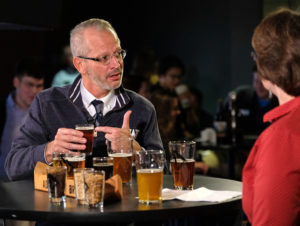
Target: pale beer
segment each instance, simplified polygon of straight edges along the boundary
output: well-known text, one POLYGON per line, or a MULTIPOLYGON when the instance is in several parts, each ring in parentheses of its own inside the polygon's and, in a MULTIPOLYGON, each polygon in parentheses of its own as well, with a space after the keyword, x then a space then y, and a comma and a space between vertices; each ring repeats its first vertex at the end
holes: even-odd
POLYGON ((139 169, 138 168, 137 173, 138 193, 139 201, 143 203, 153 202, 158 201, 156 202, 160 202, 162 198, 163 177, 163 169, 139 169))
POLYGON ((193 159, 188 159, 184 160, 177 158, 171 160, 171 165, 173 180, 174 187, 177 189, 189 189, 187 190, 193 189, 193 184, 194 170, 195 160, 193 159))

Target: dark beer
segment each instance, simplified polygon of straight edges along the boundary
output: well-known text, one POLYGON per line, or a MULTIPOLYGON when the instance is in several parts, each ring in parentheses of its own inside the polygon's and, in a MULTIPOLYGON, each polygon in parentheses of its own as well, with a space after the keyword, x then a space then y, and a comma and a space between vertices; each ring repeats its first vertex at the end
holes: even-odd
POLYGON ((111 177, 112 177, 113 173, 113 162, 109 163, 101 162, 103 163, 93 163, 93 168, 96 170, 101 170, 105 171, 105 178, 106 180, 111 177))
POLYGON ((113 158, 109 157, 94 157, 93 160, 93 168, 96 170, 101 170, 105 171, 105 179, 107 179, 113 176, 113 158))
POLYGON ((184 189, 189 190, 193 189, 193 184, 194 170, 195 160, 191 159, 187 159, 183 161, 182 159, 177 159, 177 158, 171 160, 171 165, 173 180, 174 187, 177 189, 184 189))
POLYGON ((92 124, 83 124, 81 125, 76 125, 76 130, 78 130, 84 133, 83 137, 87 139, 86 145, 86 149, 84 150, 78 150, 81 152, 85 153, 87 155, 91 155, 93 150, 94 132, 94 125, 92 124))
POLYGON ((50 200, 55 203, 59 203, 59 202, 63 201, 64 197, 65 186, 66 176, 66 167, 48 167, 47 170, 47 178, 48 192, 50 200))
POLYGON ((78 168, 85 168, 85 154, 83 153, 74 154, 72 153, 67 153, 65 154, 60 154, 54 155, 53 160, 53 165, 54 167, 61 166, 66 166, 67 168, 67 178, 72 179, 73 179, 74 175, 73 174, 73 169, 78 168))

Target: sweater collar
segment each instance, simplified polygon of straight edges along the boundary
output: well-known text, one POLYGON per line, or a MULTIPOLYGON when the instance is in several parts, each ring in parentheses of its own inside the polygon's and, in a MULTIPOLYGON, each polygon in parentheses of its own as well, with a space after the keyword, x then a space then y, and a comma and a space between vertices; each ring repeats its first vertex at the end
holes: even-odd
MULTIPOLYGON (((83 105, 82 100, 80 89, 80 85, 82 81, 81 76, 82 75, 79 75, 72 84, 68 94, 69 99, 75 104, 80 105, 80 106, 83 105)), ((119 88, 115 89, 115 95, 117 96, 116 103, 116 104, 113 110, 116 110, 122 108, 128 104, 129 104, 130 100, 129 96, 128 95, 124 89, 122 85, 119 88)))

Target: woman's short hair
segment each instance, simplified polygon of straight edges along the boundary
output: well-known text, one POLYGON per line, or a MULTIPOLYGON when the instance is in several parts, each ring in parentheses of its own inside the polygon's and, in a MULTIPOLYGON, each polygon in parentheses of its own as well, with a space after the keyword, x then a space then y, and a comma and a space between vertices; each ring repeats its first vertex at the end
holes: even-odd
POLYGON ((300 14, 288 9, 281 9, 272 13, 265 18, 263 20, 255 29, 252 39, 252 45, 256 53, 256 56, 258 71, 261 77, 272 82, 281 88, 290 95, 295 96, 300 96, 300 14))

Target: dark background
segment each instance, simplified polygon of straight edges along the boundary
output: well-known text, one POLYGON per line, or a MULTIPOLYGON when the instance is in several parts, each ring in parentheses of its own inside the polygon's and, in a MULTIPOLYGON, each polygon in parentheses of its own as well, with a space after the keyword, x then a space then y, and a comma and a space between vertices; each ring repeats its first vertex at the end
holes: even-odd
POLYGON ((58 61, 62 46, 69 42, 69 31, 79 22, 94 17, 102 18, 110 21, 117 31, 122 43, 122 47, 128 50, 128 56, 125 61, 125 75, 130 69, 133 55, 139 50, 146 47, 154 49, 158 58, 168 54, 176 54, 182 59, 187 67, 187 72, 184 80, 188 85, 199 88, 204 93, 204 108, 214 114, 218 97, 224 97, 233 88, 242 84, 251 84, 252 77, 251 72, 253 61, 250 55, 251 49, 251 38, 254 28, 262 20, 264 5, 262 0, 231 0, 219 1, 165 0, 142 1, 134 0, 112 1, 92 1, 88 0, 82 1, 60 0, 42 1, 38 0, 18 1, 12 1, 2 2, 0 8, 0 64, 1 68, 0 97, 4 99, 12 88, 12 81, 15 63, 22 57, 29 55, 38 56, 45 60, 47 67, 47 85, 49 85, 54 74, 58 69, 58 61), (25 28, 19 25, 28 25, 25 28), (10 23, 8 27, 4 22, 10 23))

